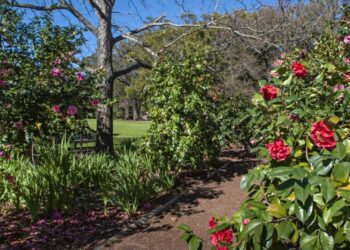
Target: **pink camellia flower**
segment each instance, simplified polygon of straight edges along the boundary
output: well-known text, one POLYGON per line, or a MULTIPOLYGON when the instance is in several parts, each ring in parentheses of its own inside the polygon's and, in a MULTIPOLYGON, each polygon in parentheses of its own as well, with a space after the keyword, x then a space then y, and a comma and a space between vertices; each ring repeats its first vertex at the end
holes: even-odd
POLYGON ((58 65, 61 64, 62 61, 60 60, 62 59, 56 58, 54 62, 54 65, 58 65))
POLYGON ((305 78, 307 76, 307 72, 305 68, 301 63, 297 62, 293 62, 292 64, 292 68, 294 75, 298 78, 305 78))
POLYGON ((209 229, 214 229, 216 225, 215 219, 213 216, 209 218, 208 225, 209 229))
POLYGON ((0 87, 4 87, 5 86, 6 82, 5 80, 0 80, 0 87))
POLYGON ((343 79, 345 82, 349 82, 350 80, 350 73, 348 72, 347 72, 343 74, 343 79))
POLYGON ((348 35, 344 37, 343 42, 346 44, 350 44, 350 35, 348 35))
POLYGON ((273 70, 271 72, 270 70, 270 75, 274 78, 275 78, 279 77, 279 73, 273 70))
POLYGON ((19 129, 23 129, 23 122, 21 121, 16 121, 15 124, 16 129, 21 130, 19 129))
POLYGON ((333 91, 336 92, 340 90, 342 90, 346 87, 342 84, 337 84, 333 87, 333 91))
POLYGON ((290 150, 291 151, 289 146, 285 144, 284 143, 281 139, 276 139, 276 140, 270 143, 266 144, 267 152, 268 150, 269 154, 273 160, 279 161, 283 161, 287 159, 290 154, 290 150))
POLYGON ((84 76, 82 72, 77 72, 76 71, 75 76, 77 80, 78 82, 79 80, 79 82, 84 80, 84 76))
POLYGON ((334 132, 328 128, 328 126, 323 122, 325 121, 321 120, 312 124, 312 126, 310 130, 311 137, 315 145, 320 148, 327 149, 331 149, 335 147, 336 146, 336 142, 334 138, 334 132))
POLYGON ((75 116, 78 112, 78 108, 74 105, 69 105, 67 110, 67 114, 71 116, 75 116))
POLYGON ((54 104, 52 108, 52 111, 55 113, 59 113, 60 111, 60 106, 58 104, 54 104))
POLYGON ((62 75, 62 74, 59 68, 55 68, 55 66, 51 71, 51 76, 56 77, 61 77, 62 75))
POLYGON ((343 60, 345 64, 350 64, 350 58, 346 57, 345 56, 343 60))
POLYGON ((282 65, 283 64, 283 60, 278 59, 276 60, 272 63, 273 68, 274 67, 278 67, 282 65))
POLYGON ((243 219, 242 224, 244 225, 248 225, 250 221, 250 219, 243 219))
POLYGON ((91 104, 92 106, 96 106, 101 102, 97 99, 95 98, 91 100, 91 104))

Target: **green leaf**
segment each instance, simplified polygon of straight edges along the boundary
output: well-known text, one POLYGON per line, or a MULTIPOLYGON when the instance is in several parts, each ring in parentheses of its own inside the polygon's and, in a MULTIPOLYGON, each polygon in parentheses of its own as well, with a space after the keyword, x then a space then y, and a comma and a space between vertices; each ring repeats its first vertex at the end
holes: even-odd
POLYGON ((254 181, 254 175, 251 173, 246 174, 248 175, 243 176, 243 177, 240 184, 241 189, 246 192, 249 190, 252 185, 254 181))
POLYGON ((321 83, 323 80, 324 76, 324 72, 321 72, 315 79, 316 83, 321 83))
POLYGON ((300 245, 301 249, 304 250, 313 250, 315 249, 314 246, 317 240, 317 236, 316 235, 312 235, 304 234, 301 236, 300 245))
POLYGON ((333 184, 328 180, 330 179, 324 179, 324 180, 320 186, 321 187, 321 191, 323 198, 327 204, 335 195, 335 188, 333 184))
POLYGON ((284 218, 286 215, 286 210, 282 205, 278 204, 270 204, 267 209, 267 212, 272 216, 278 218, 284 218))
POLYGON ((346 149, 345 145, 341 142, 338 142, 336 146, 333 150, 332 153, 333 157, 338 158, 336 159, 343 160, 346 156, 346 149))
POLYGON ((184 232, 188 233, 192 233, 193 231, 192 230, 188 225, 184 224, 181 224, 177 226, 178 229, 184 232))
POLYGON ((290 76, 281 84, 284 86, 290 85, 291 81, 292 83, 293 74, 288 75, 290 76))
POLYGON ((294 233, 294 229, 292 223, 290 221, 286 220, 287 221, 283 221, 277 225, 277 229, 276 227, 279 237, 279 238, 287 240, 289 240, 293 233, 294 233))
POLYGON ((338 189, 337 192, 338 195, 343 198, 347 201, 350 202, 350 190, 340 189, 338 189))
POLYGON ((308 135, 306 138, 306 145, 309 150, 312 150, 313 146, 313 144, 310 140, 308 135))
POLYGON ((346 202, 342 199, 337 201, 328 209, 326 207, 323 212, 323 218, 325 223, 328 224, 332 221, 333 216, 341 209, 346 206, 346 202))
POLYGON ((305 205, 304 205, 299 202, 298 201, 294 202, 294 209, 296 216, 301 222, 306 223, 306 222, 309 218, 311 215, 313 211, 313 203, 311 199, 308 199, 305 205))
POLYGON ((332 175, 334 179, 334 180, 338 181, 342 183, 346 183, 348 179, 350 171, 350 162, 342 162, 335 165, 332 171, 332 175))
POLYGON ((293 171, 294 170, 290 167, 277 167, 272 169, 270 174, 268 175, 270 179, 277 178, 284 179, 289 177, 289 176, 293 171))
POLYGON ((305 204, 305 202, 310 195, 309 189, 309 185, 308 185, 304 187, 296 183, 295 183, 294 187, 294 191, 296 198, 304 204, 305 204))
POLYGON ((245 235, 249 234, 250 232, 255 231, 256 228, 262 224, 262 222, 260 221, 254 220, 256 221, 252 221, 244 228, 243 233, 245 235))
POLYGON ((320 243, 322 250, 333 250, 334 248, 334 241, 333 237, 326 232, 322 231, 320 231, 319 236, 320 243))
POLYGON ((201 248, 201 242, 199 238, 195 236, 192 236, 190 242, 189 240, 188 249, 191 250, 200 250, 201 248))
POLYGON ((228 223, 223 223, 219 225, 214 228, 215 229, 208 230, 208 234, 216 233, 217 232, 225 229, 230 227, 230 224, 228 223))

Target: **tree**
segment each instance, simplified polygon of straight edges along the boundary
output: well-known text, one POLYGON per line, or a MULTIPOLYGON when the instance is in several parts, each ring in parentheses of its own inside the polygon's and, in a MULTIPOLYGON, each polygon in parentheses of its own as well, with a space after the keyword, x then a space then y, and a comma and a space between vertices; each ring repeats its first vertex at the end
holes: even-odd
MULTIPOLYGON (((164 21, 164 17, 162 16, 152 20, 141 27, 127 32, 121 32, 117 35, 114 35, 114 30, 119 28, 113 22, 112 18, 115 11, 114 9, 116 2, 115 0, 90 0, 83 3, 94 11, 98 22, 97 27, 85 16, 79 10, 79 6, 74 5, 72 1, 66 0, 61 0, 51 1, 50 5, 43 1, 39 4, 25 3, 20 3, 16 1, 6 0, 1 0, 1 3, 8 6, 33 10, 38 11, 52 11, 61 10, 68 11, 88 29, 97 39, 97 47, 96 52, 97 56, 97 68, 104 70, 105 75, 101 83, 101 90, 102 98, 106 100, 112 99, 113 95, 113 84, 115 79, 142 67, 150 68, 150 66, 136 59, 131 65, 118 69, 113 66, 113 56, 114 58, 113 48, 122 41, 127 40, 140 45, 155 58, 157 54, 148 48, 136 35, 152 28, 164 26, 171 26, 180 27, 193 25, 187 24, 179 25, 164 21)), ((114 155, 113 142, 113 117, 112 106, 108 102, 104 102, 98 105, 97 116, 97 134, 96 145, 97 151, 103 151, 114 155)), ((215 28, 215 19, 204 25, 198 25, 199 28, 210 27, 215 28)))

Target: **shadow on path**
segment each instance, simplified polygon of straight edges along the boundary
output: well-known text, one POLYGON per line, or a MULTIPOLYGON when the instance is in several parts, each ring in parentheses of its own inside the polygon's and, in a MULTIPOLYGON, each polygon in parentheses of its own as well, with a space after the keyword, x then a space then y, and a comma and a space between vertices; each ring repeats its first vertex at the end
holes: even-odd
POLYGON ((185 179, 185 191, 181 197, 173 204, 168 208, 155 216, 144 225, 134 230, 121 238, 114 238, 114 241, 109 241, 103 245, 103 249, 134 250, 138 249, 161 250, 172 250, 187 249, 187 247, 179 238, 180 234, 176 228, 179 224, 185 223, 192 227, 196 233, 203 238, 209 239, 206 234, 208 218, 214 214, 230 216, 240 205, 246 195, 241 191, 239 186, 242 175, 246 174, 249 168, 254 167, 256 161, 249 155, 239 152, 235 154, 227 152, 224 156, 225 158, 230 157, 231 161, 222 168, 185 179), (237 158, 244 155, 247 158, 243 161, 237 158))

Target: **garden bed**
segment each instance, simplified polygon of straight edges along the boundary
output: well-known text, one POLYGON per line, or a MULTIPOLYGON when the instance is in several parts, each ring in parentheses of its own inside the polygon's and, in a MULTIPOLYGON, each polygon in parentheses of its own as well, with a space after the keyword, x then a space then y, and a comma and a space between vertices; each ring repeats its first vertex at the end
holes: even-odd
POLYGON ((14 208, 9 206, 5 206, 1 208, 0 223, 0 249, 92 249, 97 242, 110 237, 116 234, 133 223, 140 218, 151 209, 159 206, 165 203, 176 194, 177 188, 181 186, 185 186, 197 179, 205 179, 214 178, 219 166, 226 162, 228 158, 233 159, 241 156, 242 151, 237 151, 237 147, 234 151, 230 150, 224 151, 220 163, 216 167, 211 169, 186 172, 179 177, 173 190, 167 193, 160 194, 148 203, 144 204, 135 214, 129 216, 118 207, 114 206, 109 207, 105 210, 98 202, 83 206, 69 213, 53 213, 49 215, 40 217, 33 223, 31 223, 29 212, 14 212, 14 208))

